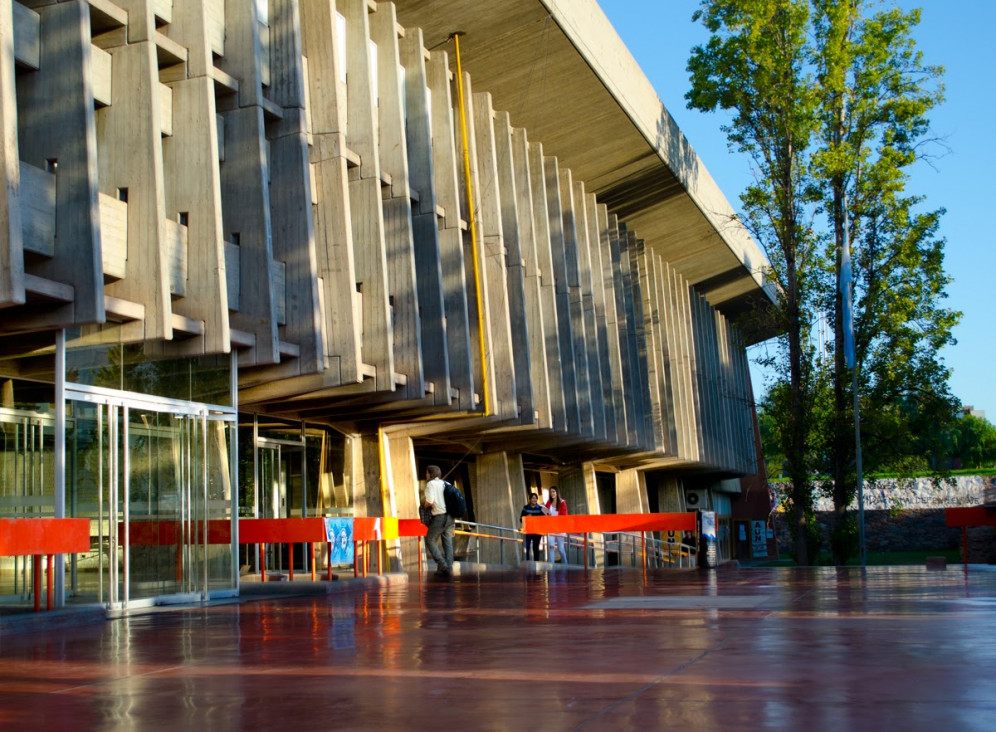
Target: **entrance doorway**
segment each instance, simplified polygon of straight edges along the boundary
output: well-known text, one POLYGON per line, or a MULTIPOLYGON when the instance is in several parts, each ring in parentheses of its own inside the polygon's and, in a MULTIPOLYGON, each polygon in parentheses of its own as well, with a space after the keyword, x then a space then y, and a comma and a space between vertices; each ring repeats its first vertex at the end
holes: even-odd
POLYGON ((71 557, 67 580, 70 597, 92 599, 116 610, 144 604, 205 599, 212 590, 236 590, 231 542, 223 540, 232 522, 231 443, 235 413, 199 404, 88 387, 67 389, 67 514, 91 519, 91 553, 71 557))
MULTIPOLYGON (((303 443, 259 438, 257 442, 258 478, 258 518, 302 518, 308 516, 308 508, 305 500, 304 447, 303 443)), ((290 561, 304 569, 307 560, 303 545, 288 547, 282 544, 267 545, 267 566, 271 569, 281 570, 289 568, 290 561)))

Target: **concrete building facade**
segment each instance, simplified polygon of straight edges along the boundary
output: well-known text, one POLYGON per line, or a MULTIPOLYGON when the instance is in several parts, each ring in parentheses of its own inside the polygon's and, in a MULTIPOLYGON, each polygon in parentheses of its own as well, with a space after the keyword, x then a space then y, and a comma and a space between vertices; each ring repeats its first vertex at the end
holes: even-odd
MULTIPOLYGON (((229 520, 236 536, 238 517, 415 516, 426 465, 434 462, 467 493, 473 520, 514 527, 528 491, 558 486, 574 513, 673 511, 709 506, 728 519, 743 476, 755 474, 754 411, 744 347, 770 336, 771 287, 764 281, 765 260, 593 0, 398 0, 0 0, 0 426, 4 438, 0 479, 0 516, 90 518, 91 552, 68 557, 57 575, 59 598, 93 599, 113 607, 237 592, 239 569, 258 560, 245 549, 210 543, 198 533, 208 520, 229 520)), ((0 596, 26 592, 27 563, 1 558, 0 596)), ((420 560, 414 540, 401 539, 387 549, 391 565, 412 570, 420 560)))

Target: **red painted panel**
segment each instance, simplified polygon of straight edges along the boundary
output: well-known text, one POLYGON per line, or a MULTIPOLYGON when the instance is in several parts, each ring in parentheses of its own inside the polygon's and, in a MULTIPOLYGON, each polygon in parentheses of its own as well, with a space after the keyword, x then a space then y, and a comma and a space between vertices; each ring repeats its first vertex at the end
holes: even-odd
POLYGON ((398 519, 399 532, 399 536, 408 537, 426 536, 428 527, 422 523, 420 519, 398 519))
POLYGON ((0 519, 0 555, 5 556, 32 555, 42 555, 85 552, 90 550, 90 520, 83 518, 29 518, 25 519, 0 519))
POLYGON ((678 513, 585 515, 525 517, 523 521, 523 532, 533 534, 568 533, 588 533, 662 531, 695 531, 696 515, 690 512, 678 513))
MULTIPOLYGON (((129 525, 129 543, 133 546, 172 546, 178 543, 179 528, 177 521, 131 521, 129 525)), ((231 540, 231 522, 226 519, 208 521, 208 540, 210 544, 229 544, 231 540)), ((189 541, 193 544, 201 544, 203 539, 203 522, 194 522, 194 534, 189 541)), ((123 543, 124 537, 123 523, 118 523, 118 541, 123 543)))
POLYGON ((326 541, 325 525, 324 518, 316 518, 254 519, 239 519, 239 544, 276 543, 297 543, 320 542, 326 541))
POLYGON ((970 507, 954 507, 945 509, 945 520, 946 526, 953 527, 996 526, 996 510, 988 509, 984 506, 974 506, 970 507))
MULTIPOLYGON (((305 543, 326 541, 324 517, 311 518, 265 519, 239 519, 239 544, 278 543, 305 543)), ((178 543, 178 526, 176 521, 131 521, 129 525, 129 543, 133 546, 172 546, 178 543)), ((231 540, 231 527, 229 519, 208 521, 209 544, 228 544, 231 540)), ((378 539, 376 528, 377 517, 363 517, 354 519, 354 537, 357 541, 378 539)), ((399 536, 426 536, 427 528, 417 519, 398 519, 399 536)), ((203 534, 203 523, 195 522, 195 534, 191 539, 191 543, 200 545, 203 534)), ((124 542, 123 523, 118 523, 118 540, 124 542)))

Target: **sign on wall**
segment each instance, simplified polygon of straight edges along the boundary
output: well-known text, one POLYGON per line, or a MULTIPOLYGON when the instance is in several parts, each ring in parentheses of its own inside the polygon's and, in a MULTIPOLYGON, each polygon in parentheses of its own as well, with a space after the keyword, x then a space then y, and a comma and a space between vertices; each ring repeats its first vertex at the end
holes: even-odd
POLYGON ((752 556, 756 558, 768 557, 767 542, 767 533, 764 521, 755 520, 750 522, 751 530, 751 538, 752 556))

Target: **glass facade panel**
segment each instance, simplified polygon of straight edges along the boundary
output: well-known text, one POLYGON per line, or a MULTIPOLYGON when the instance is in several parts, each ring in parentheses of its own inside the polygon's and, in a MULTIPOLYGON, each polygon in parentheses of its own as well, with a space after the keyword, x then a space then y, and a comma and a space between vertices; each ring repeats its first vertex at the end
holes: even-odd
POLYGON ((260 439, 296 443, 301 443, 303 439, 303 425, 298 422, 286 421, 258 414, 257 421, 258 434, 260 439))
POLYGON ((240 517, 257 517, 257 510, 255 494, 255 436, 253 418, 240 413, 238 431, 238 486, 239 497, 238 510, 240 517))
POLYGON ((81 331, 67 332, 66 362, 68 382, 200 403, 223 406, 231 406, 230 381, 230 355, 224 354, 191 358, 168 358, 158 353, 151 345, 142 343, 93 343, 94 334, 81 331))
MULTIPOLYGON (((0 518, 34 518, 54 516, 55 497, 54 486, 54 449, 55 445, 54 418, 51 414, 0 407, 0 518)), ((16 597, 27 600, 32 590, 32 569, 30 557, 0 557, 0 596, 16 597)))
MULTIPOLYGON (((55 363, 56 337, 54 332, 42 332, 0 336, 0 382, 4 376, 19 381, 20 389, 30 388, 30 382, 36 382, 51 391, 51 386, 55 381, 55 363)), ((23 397, 15 390, 13 397, 15 401, 10 400, 6 381, 3 381, 3 391, 0 403, 5 407, 29 408, 21 403, 23 397)), ((28 401, 44 401, 51 402, 51 395, 38 399, 29 393, 28 401)))
MULTIPOLYGON (((121 330, 89 328, 66 331, 65 516, 90 520, 90 550, 65 557, 66 601, 107 603, 116 607, 163 596, 237 589, 231 535, 234 489, 231 471, 235 414, 223 409, 231 400, 232 361, 229 355, 184 359, 162 357, 159 345, 103 343, 121 330)), ((25 518, 56 516, 55 424, 55 337, 51 334, 0 340, 0 517, 25 518)), ((30 557, 0 557, 0 595, 21 603, 32 603, 33 581, 30 557)))
MULTIPOLYGON (((186 514, 201 504, 191 494, 197 477, 202 471, 203 456, 200 447, 200 426, 195 419, 137 409, 128 409, 128 474, 128 557, 130 576, 130 600, 180 592, 184 573, 184 565, 190 566, 196 557, 189 549, 192 516, 186 514)), ((119 521, 119 533, 123 533, 124 525, 119 521)))
POLYGON ((285 517, 353 515, 353 495, 345 476, 345 436, 325 426, 296 423, 260 415, 256 416, 241 414, 239 425, 239 515, 243 517, 285 517))
POLYGON ((67 516, 90 519, 90 552, 73 555, 67 561, 67 597, 83 602, 104 602, 107 589, 105 573, 109 565, 111 545, 108 512, 109 460, 108 409, 106 405, 74 401, 68 401, 67 406, 66 478, 67 498, 67 516))
POLYGON ((233 490, 231 466, 232 438, 235 428, 233 422, 209 420, 207 424, 207 517, 209 524, 209 542, 206 559, 208 589, 223 589, 237 587, 237 582, 233 560, 234 549, 231 542, 225 543, 219 542, 217 536, 225 535, 225 526, 231 531, 233 507, 233 490))

